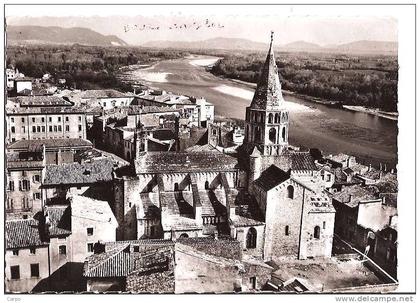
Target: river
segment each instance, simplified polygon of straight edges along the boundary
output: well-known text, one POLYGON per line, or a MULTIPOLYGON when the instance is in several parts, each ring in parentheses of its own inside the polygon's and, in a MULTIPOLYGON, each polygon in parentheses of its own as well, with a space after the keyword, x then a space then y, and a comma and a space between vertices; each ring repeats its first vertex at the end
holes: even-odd
MULTIPOLYGON (((290 127, 289 140, 292 145, 314 148, 318 148, 326 154, 341 152, 354 155, 363 162, 375 164, 386 163, 388 168, 395 167, 397 160, 397 138, 398 128, 397 121, 390 120, 360 112, 354 112, 333 108, 320 104, 313 103, 290 95, 284 95, 290 114, 290 127)), ((216 58, 200 56, 162 61, 151 67, 135 69, 124 76, 135 82, 141 82, 153 88, 158 88, 170 92, 199 97, 203 97, 215 105, 216 115, 240 119, 245 119, 245 108, 250 104, 253 94, 253 89, 248 85, 217 77, 206 71, 203 65, 210 64, 216 58)))

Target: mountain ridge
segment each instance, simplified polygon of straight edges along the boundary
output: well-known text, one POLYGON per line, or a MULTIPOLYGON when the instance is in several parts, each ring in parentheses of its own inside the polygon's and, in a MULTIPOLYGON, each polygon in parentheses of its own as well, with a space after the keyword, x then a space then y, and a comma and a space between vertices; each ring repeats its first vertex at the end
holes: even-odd
POLYGON ((128 45, 125 41, 114 35, 103 35, 86 27, 76 27, 66 28, 55 26, 33 26, 29 25, 17 26, 9 25, 6 29, 6 38, 8 43, 13 44, 32 44, 36 43, 47 44, 73 44, 105 46, 124 46, 128 45))

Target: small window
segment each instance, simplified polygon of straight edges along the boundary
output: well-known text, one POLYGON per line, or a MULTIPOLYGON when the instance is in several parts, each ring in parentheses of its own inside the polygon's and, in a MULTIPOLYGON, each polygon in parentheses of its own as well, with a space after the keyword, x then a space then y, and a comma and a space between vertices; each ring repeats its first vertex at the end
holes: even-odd
POLYGON ((32 121, 33 122, 37 121, 36 120, 33 116, 32 121))
POLYGON ((33 198, 34 196, 34 200, 40 200, 41 196, 39 192, 35 193, 34 192, 33 198))
POLYGON ((70 129, 69 125, 66 125, 65 127, 65 131, 68 132, 70 131, 70 129))
POLYGON ((61 132, 62 130, 62 129, 61 125, 58 125, 58 131, 61 132))
POLYGON ((45 126, 42 126, 42 132, 44 133, 46 129, 45 126))
POLYGON ((49 117, 48 120, 50 122, 52 122, 52 117, 49 117))
POLYGON ((61 122, 61 117, 57 117, 57 121, 60 122, 61 122))
POLYGON ((78 120, 81 121, 82 121, 82 116, 78 116, 78 120))
POLYGON ((43 116, 41 119, 42 122, 45 122, 45 118, 43 116))
POLYGON ((14 191, 14 182, 15 181, 11 180, 9 182, 9 189, 8 187, 9 191, 14 191))
POLYGON ((39 265, 38 263, 36 264, 32 264, 30 265, 31 273, 31 277, 39 277, 39 265))
POLYGON ((287 188, 288 194, 288 198, 290 199, 294 199, 294 187, 291 185, 290 184, 287 188))
POLYGON ((290 230, 288 225, 286 226, 285 227, 285 235, 288 236, 290 235, 290 230))
POLYGON ((314 237, 315 239, 319 239, 320 237, 320 228, 319 226, 315 226, 314 231, 314 237))
POLYGON ((33 178, 34 182, 40 182, 41 179, 40 175, 34 175, 33 178))
POLYGON ((32 132, 34 132, 35 134, 36 130, 36 126, 32 126, 32 132))
POLYGON ((13 250, 13 254, 14 256, 18 256, 19 254, 19 250, 13 250))
POLYGON ((139 246, 137 245, 136 244, 133 248, 134 253, 135 252, 139 252, 139 246))
POLYGON ((24 123, 25 122, 25 118, 21 118, 21 122, 24 123))
POLYGON ((323 229, 326 229, 326 221, 323 221, 323 229))
POLYGON ((49 128, 49 132, 52 132, 53 130, 52 126, 50 124, 49 128))
POLYGON ((41 127, 39 126, 37 126, 37 132, 41 132, 41 127))
POLYGON ((31 255, 35 255, 36 253, 36 248, 32 247, 31 249, 30 247, 30 253, 31 255))
POLYGON ((93 245, 94 247, 93 243, 88 243, 87 246, 87 251, 89 252, 93 252, 93 245))
POLYGON ((66 255, 67 253, 66 249, 66 245, 60 245, 59 248, 59 254, 62 255, 66 255))
POLYGON ((91 227, 89 228, 87 228, 87 234, 88 236, 92 236, 93 234, 93 228, 91 227))
POLYGON ((11 123, 14 123, 14 118, 12 116, 11 121, 11 123))
POLYGON ((82 125, 79 125, 78 128, 79 131, 82 131, 82 125))
POLYGON ((20 279, 20 270, 19 265, 15 265, 17 266, 12 266, 10 267, 11 273, 11 279, 16 279, 14 280, 20 279))
POLYGON ((57 126, 54 126, 54 132, 57 132, 57 126))
POLYGON ((66 123, 67 122, 69 122, 69 117, 67 115, 65 118, 66 123))
POLYGON ((12 126, 11 128, 11 132, 14 133, 15 133, 15 126, 12 126))

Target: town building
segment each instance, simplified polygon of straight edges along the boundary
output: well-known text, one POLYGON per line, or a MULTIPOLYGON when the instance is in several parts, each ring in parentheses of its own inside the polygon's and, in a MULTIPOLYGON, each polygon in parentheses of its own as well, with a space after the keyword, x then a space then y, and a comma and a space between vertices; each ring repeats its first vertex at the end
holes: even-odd
POLYGON ((102 90, 89 90, 83 91, 80 97, 81 99, 81 103, 90 106, 88 107, 99 106, 103 109, 112 109, 116 108, 130 105, 134 97, 130 95, 122 93, 116 90, 112 89, 102 90))
POLYGON ((14 89, 16 94, 19 95, 29 95, 32 91, 32 86, 33 78, 27 77, 18 77, 14 78, 14 89))
POLYGON ((38 284, 50 274, 48 258, 48 242, 42 236, 40 232, 37 219, 27 218, 29 219, 7 220, 5 223, 5 292, 12 292, 21 293, 30 292, 36 289, 38 284))
POLYGON ((388 270, 388 273, 396 277, 396 252, 397 240, 396 221, 398 215, 396 205, 396 194, 390 194, 378 196, 370 189, 357 185, 345 187, 333 195, 333 204, 336 210, 335 225, 335 232, 339 237, 353 245, 370 258, 388 270))
POLYGON ((66 203, 67 198, 71 195, 81 195, 101 200, 112 200, 112 185, 114 164, 112 160, 107 158, 92 160, 80 163, 67 163, 46 165, 43 171, 42 186, 42 193, 43 205, 50 205, 66 203))
POLYGON ((69 197, 69 205, 56 205, 44 207, 40 212, 29 219, 7 220, 5 228, 6 250, 6 291, 13 292, 72 291, 85 291, 85 285, 81 279, 84 259, 93 254, 94 246, 101 241, 115 241, 117 223, 108 202, 76 195, 69 197))
POLYGON ((28 97, 24 97, 8 98, 6 108, 6 119, 7 123, 6 138, 6 142, 9 143, 21 140, 44 139, 75 138, 86 139, 86 120, 84 108, 74 107, 72 103, 61 98, 53 96, 34 96, 28 97))

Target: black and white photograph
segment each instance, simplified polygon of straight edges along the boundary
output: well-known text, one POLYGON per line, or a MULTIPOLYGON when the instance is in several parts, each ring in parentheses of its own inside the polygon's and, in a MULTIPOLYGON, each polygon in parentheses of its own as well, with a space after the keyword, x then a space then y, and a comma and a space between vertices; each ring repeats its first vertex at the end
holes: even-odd
POLYGON ((416 194, 415 5, 263 4, 124 4, 111 3, 57 4, 4 3, 4 124, 4 201, 3 214, 4 301, 24 302, 57 300, 57 294, 80 295, 71 300, 110 300, 109 294, 121 295, 123 300, 140 300, 144 297, 122 295, 127 294, 190 294, 189 300, 201 299, 198 294, 271 294, 258 300, 372 302, 375 295, 392 295, 393 302, 414 302, 416 275, 416 194))

